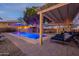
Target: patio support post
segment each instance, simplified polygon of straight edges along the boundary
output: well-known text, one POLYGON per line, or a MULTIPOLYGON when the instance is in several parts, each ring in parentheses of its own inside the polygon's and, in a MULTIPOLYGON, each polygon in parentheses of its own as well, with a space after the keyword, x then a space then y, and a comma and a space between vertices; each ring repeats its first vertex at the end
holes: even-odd
POLYGON ((44 45, 43 44, 42 36, 43 32, 43 15, 44 14, 40 13, 40 46, 44 45))
POLYGON ((59 32, 59 27, 57 23, 57 35, 59 32))

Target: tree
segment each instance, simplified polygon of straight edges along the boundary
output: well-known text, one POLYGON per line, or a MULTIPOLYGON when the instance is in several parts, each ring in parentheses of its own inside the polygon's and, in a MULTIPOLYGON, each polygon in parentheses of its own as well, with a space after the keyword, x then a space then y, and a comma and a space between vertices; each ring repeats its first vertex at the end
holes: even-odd
POLYGON ((24 21, 28 24, 31 24, 38 23, 38 15, 35 13, 37 13, 36 8, 38 7, 32 7, 30 8, 26 8, 26 10, 24 12, 24 19, 23 17, 24 21))
MULTIPOLYGON (((37 7, 34 7, 30 8, 26 8, 26 10, 24 12, 24 18, 23 18, 26 23, 29 24, 39 24, 40 20, 39 22, 39 15, 37 13, 37 7)), ((52 22, 51 21, 44 17, 44 23, 46 22, 50 23, 48 22, 52 22)))
POLYGON ((32 7, 33 8, 27 8, 27 11, 26 12, 28 17, 32 16, 36 14, 36 8, 32 7))

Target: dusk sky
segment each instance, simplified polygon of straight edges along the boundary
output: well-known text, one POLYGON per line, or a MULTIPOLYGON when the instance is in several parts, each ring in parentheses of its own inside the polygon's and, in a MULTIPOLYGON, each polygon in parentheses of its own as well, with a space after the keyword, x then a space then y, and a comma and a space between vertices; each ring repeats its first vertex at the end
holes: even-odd
POLYGON ((11 20, 16 19, 20 17, 23 17, 23 11, 24 11, 26 7, 39 6, 45 5, 41 3, 0 3, 0 17, 4 18, 2 19, 6 19, 10 20, 13 19, 11 20))

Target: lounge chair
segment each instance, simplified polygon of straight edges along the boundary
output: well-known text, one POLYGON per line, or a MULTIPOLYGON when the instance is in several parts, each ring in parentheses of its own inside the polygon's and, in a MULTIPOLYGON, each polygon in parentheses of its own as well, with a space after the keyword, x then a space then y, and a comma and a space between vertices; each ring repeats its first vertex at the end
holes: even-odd
POLYGON ((64 41, 64 34, 56 34, 55 36, 50 39, 53 40, 64 41))
POLYGON ((75 36, 77 35, 73 32, 63 32, 65 33, 57 34, 55 36, 51 38, 51 40, 55 40, 67 42, 71 41, 71 39, 75 36))
POLYGON ((63 32, 65 33, 57 34, 55 36, 51 38, 51 40, 55 40, 68 42, 72 40, 68 40, 71 38, 73 38, 73 36, 74 36, 72 32, 63 32), (67 36, 67 38, 64 37, 67 36))
POLYGON ((56 42, 60 42, 67 43, 67 44, 71 41, 73 41, 79 48, 79 33, 77 32, 64 32, 67 33, 72 36, 69 36, 66 40, 65 37, 64 33, 60 34, 57 34, 49 40, 52 42, 52 41, 56 42))

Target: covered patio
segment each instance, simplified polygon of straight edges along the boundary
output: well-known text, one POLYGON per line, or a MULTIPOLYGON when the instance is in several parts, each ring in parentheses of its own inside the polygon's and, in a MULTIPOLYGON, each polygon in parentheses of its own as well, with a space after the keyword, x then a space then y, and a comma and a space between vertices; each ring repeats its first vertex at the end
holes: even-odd
POLYGON ((78 3, 74 4, 76 3, 57 3, 59 4, 54 4, 51 6, 47 8, 40 7, 38 10, 40 10, 36 13, 40 15, 40 44, 42 47, 43 43, 42 37, 43 31, 43 17, 45 17, 49 19, 50 21, 51 19, 51 23, 47 25, 53 25, 51 26, 56 25, 57 27, 57 28, 56 32, 59 33, 66 31, 71 31, 72 29, 73 20, 79 11, 78 12, 79 8, 79 4, 78 3), (61 28, 60 27, 60 26, 65 26, 61 28))

